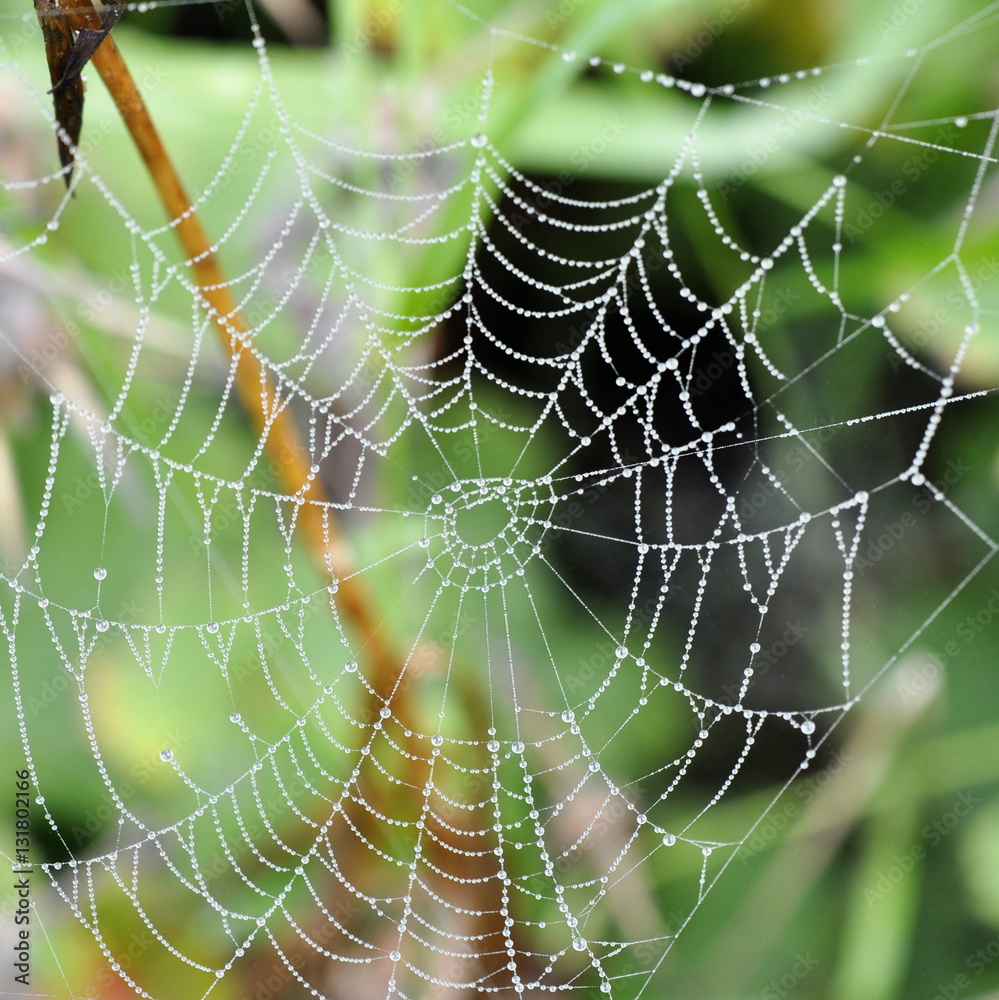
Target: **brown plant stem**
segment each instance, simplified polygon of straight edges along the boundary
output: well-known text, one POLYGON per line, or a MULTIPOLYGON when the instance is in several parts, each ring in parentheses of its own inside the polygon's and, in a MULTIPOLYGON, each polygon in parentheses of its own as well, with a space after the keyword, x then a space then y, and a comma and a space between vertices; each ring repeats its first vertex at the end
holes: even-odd
MULTIPOLYGON (((250 331, 227 284, 210 241, 158 133, 139 90, 112 36, 106 38, 90 59, 110 93, 147 168, 175 235, 183 250, 206 309, 231 360, 236 390, 255 430, 278 469, 276 476, 287 495, 302 497, 296 527, 321 571, 338 581, 337 604, 347 620, 356 628, 365 646, 371 684, 381 699, 388 698, 401 672, 401 664, 381 630, 381 622, 369 593, 350 568, 349 549, 341 534, 324 487, 314 475, 288 406, 251 347, 247 346, 250 331)), ((100 28, 101 20, 90 0, 61 0, 69 21, 76 31, 100 28)))
MULTIPOLYGON (((90 58, 120 112, 145 165, 189 265, 203 303, 230 358, 236 390, 254 428, 278 469, 277 477, 285 494, 305 501, 298 506, 296 528, 321 571, 337 583, 335 599, 340 612, 361 637, 371 693, 362 715, 362 722, 375 722, 382 706, 391 703, 394 717, 407 733, 412 749, 407 766, 410 787, 421 788, 432 782, 432 771, 417 740, 416 698, 402 681, 408 662, 391 645, 369 592, 350 566, 349 553, 325 489, 313 471, 287 402, 272 382, 249 342, 249 329, 228 286, 211 243, 158 134, 136 84, 114 40, 106 36, 90 58)), ((458 891, 466 906, 465 913, 479 911, 474 923, 479 943, 478 954, 470 957, 495 986, 506 974, 499 867, 484 817, 478 830, 468 819, 449 824, 431 811, 428 820, 431 864, 441 874, 438 892, 458 891)), ((352 807, 351 820, 359 835, 342 830, 331 832, 350 872, 358 869, 370 855, 366 843, 378 843, 380 831, 371 811, 352 807)), ((382 780, 371 755, 356 782, 364 797, 390 811, 394 790, 382 780)), ((90 0, 59 0, 74 31, 98 29, 102 23, 90 0)), ((468 699, 474 717, 477 698, 468 699)))

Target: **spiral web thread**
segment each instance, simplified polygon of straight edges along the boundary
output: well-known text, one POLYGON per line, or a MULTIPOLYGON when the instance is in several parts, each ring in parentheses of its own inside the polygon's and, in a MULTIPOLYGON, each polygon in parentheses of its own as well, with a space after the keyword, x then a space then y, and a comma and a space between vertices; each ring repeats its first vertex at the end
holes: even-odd
MULTIPOLYGON (((473 20, 501 47, 517 46, 601 74, 627 75, 690 115, 660 184, 607 202, 523 176, 490 138, 493 69, 483 79, 473 130, 459 141, 406 154, 355 150, 300 125, 287 113, 255 22, 260 81, 233 142, 197 203, 206 214, 227 184, 247 186, 240 212, 216 225, 219 254, 266 240, 258 261, 229 282, 252 331, 245 339, 305 433, 313 475, 331 483, 330 516, 351 540, 356 567, 322 580, 293 540, 304 497, 277 491, 263 437, 247 446, 234 388, 168 227, 144 227, 81 152, 74 184, 103 200, 105 224, 128 235, 128 289, 138 319, 105 410, 53 391, 50 455, 29 555, 5 575, 0 613, 23 752, 54 859, 38 865, 52 888, 35 915, 53 929, 67 908, 90 934, 104 971, 140 997, 233 995, 258 982, 273 996, 639 995, 751 829, 731 830, 724 807, 768 754, 784 754, 788 781, 812 762, 829 732, 917 636, 886 662, 857 648, 857 620, 870 627, 862 564, 872 539, 915 491, 978 555, 941 592, 937 614, 995 553, 996 543, 923 472, 945 410, 976 394, 955 388, 970 345, 994 323, 963 250, 994 161, 995 111, 906 123, 897 114, 927 55, 991 24, 991 8, 927 45, 892 56, 907 67, 879 130, 803 111, 811 125, 852 130, 861 150, 812 185, 809 205, 765 251, 745 249, 701 164, 701 136, 715 118, 742 104, 783 120, 782 92, 867 71, 868 60, 713 88, 571 52, 473 20), (965 208, 936 267, 873 311, 850 300, 852 174, 892 143, 964 166, 965 208), (366 673, 366 651, 337 602, 344 575, 366 583, 400 667, 387 691, 366 673), (949 368, 905 345, 921 291, 938 281, 959 292, 949 368), (191 317, 182 378, 144 413, 160 361, 149 334, 162 303, 182 301, 191 317), (903 405, 872 409, 865 395, 810 404, 818 384, 880 357, 903 405), (100 821, 83 835, 50 807, 64 755, 82 753, 100 821), (682 228, 702 226, 720 278, 707 286, 682 228), (66 721, 66 745, 39 740, 37 726, 54 693, 66 721), (396 280, 426 259, 455 261, 418 286, 396 280), (810 320, 787 331, 782 303, 802 297, 810 320), (262 238, 258 220, 278 205, 282 219, 262 238), (161 720, 162 731, 135 733, 131 717, 161 720), (253 140, 265 123, 278 122, 271 142, 253 140)), ((4 248, 0 264, 30 262, 76 202, 66 196, 33 238, 4 248)), ((56 174, 5 183, 8 196, 62 189, 56 174)), ((75 995, 79 987, 53 957, 49 995, 75 995)), ((50 119, 47 98, 7 61, 39 115, 50 119)))

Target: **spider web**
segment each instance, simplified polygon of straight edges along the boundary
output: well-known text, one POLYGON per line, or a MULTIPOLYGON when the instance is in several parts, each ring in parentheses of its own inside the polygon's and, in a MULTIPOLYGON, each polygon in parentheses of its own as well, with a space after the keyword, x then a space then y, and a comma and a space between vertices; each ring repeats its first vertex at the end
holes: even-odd
MULTIPOLYGON (((105 406, 87 389, 50 393, 51 443, 28 555, 4 574, 1 610, 13 702, 47 860, 31 860, 51 888, 35 915, 47 927, 67 908, 89 934, 104 975, 140 997, 234 995, 249 981, 277 996, 649 995, 654 973, 753 828, 734 827, 724 806, 776 767, 785 782, 813 764, 830 732, 919 635, 886 660, 862 640, 890 601, 872 563, 903 558, 911 506, 947 524, 974 556, 940 588, 936 616, 996 552, 996 543, 926 470, 942 418, 976 393, 957 388, 971 344, 995 332, 967 246, 994 162, 994 111, 905 119, 909 99, 938 54, 991 24, 992 10, 893 57, 711 86, 571 52, 467 15, 494 51, 459 139, 400 153, 353 148, 290 116, 250 10, 260 73, 241 126, 197 202, 226 254, 241 260, 243 242, 264 250, 227 283, 251 329, 235 337, 278 388, 268 404, 302 427, 311 477, 327 484, 321 513, 329 541, 339 525, 351 548, 319 572, 295 537, 310 490, 282 491, 268 425, 251 439, 237 401, 236 364, 221 360, 199 290, 172 246, 172 227, 150 223, 80 150, 71 198, 60 173, 6 181, 8 198, 44 196, 54 208, 28 239, 8 235, 0 264, 27 268, 86 197, 123 252, 118 293, 134 307, 125 347, 103 352, 105 406), (505 149, 492 115, 511 48, 567 73, 616 74, 656 95, 675 130, 658 184, 595 199, 568 172, 555 184, 520 172, 505 149), (885 148, 945 165, 966 192, 934 266, 879 303, 855 296, 857 203, 886 225, 897 211, 855 179, 885 148), (774 211, 773 237, 741 232, 736 211, 746 178, 719 172, 719 140, 734 109, 753 110, 781 149, 835 127, 852 137, 836 168, 806 174, 794 215, 774 211), (834 91, 888 63, 897 75, 877 128, 796 103, 815 80, 834 91), (958 295, 947 319, 946 357, 917 351, 907 337, 930 296, 958 295), (374 635, 360 634, 342 595, 358 584, 378 614, 374 635), (179 348, 158 336, 162 314, 188 317, 179 348), (87 821, 66 818, 67 780, 83 790, 87 821), (41 712, 60 712, 65 741, 40 738, 41 712), (230 185, 243 195, 238 213, 213 217, 230 185), (886 391, 829 392, 873 376, 886 391)), ((3 68, 40 118, 51 121, 47 98, 16 59, 3 68)), ((48 995, 77 995, 56 953, 48 995)), ((51 387, 56 374, 7 337, 12 350, 51 387)))

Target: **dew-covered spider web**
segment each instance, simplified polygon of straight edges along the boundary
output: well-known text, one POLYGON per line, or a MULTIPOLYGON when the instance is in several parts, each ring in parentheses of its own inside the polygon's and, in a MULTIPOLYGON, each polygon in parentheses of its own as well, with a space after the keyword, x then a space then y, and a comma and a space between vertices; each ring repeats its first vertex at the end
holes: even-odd
MULTIPOLYGON (((111 285, 48 288, 51 328, 42 350, 5 332, 6 351, 44 393, 36 414, 52 423, 46 471, 24 486, 30 513, 26 554, 4 570, 0 615, 24 768, 30 771, 36 995, 273 997, 656 996, 656 973, 754 827, 727 806, 765 781, 787 782, 814 763, 833 728, 919 636, 875 642, 893 616, 891 579, 911 565, 930 519, 962 544, 926 611, 928 623, 993 557, 997 543, 951 498, 935 443, 952 410, 988 393, 961 377, 978 344, 998 337, 982 204, 995 190, 995 108, 933 108, 926 90, 972 39, 996 31, 993 6, 906 49, 826 67, 776 66, 772 77, 703 84, 534 38, 513 20, 462 11, 483 68, 448 124, 416 149, 350 141, 331 101, 324 129, 288 111, 285 86, 249 10, 257 57, 252 85, 231 95, 243 120, 206 155, 214 170, 195 195, 237 311, 215 318, 134 162, 128 185, 100 166, 101 110, 89 113, 68 192, 58 164, 46 79, 22 42, 38 26, 4 20, 3 86, 47 141, 48 173, 5 160, 2 264, 8 289, 36 287, 75 213, 107 237, 111 285), (621 78, 616 105, 568 162, 522 173, 513 140, 518 79, 527 64, 567 83, 621 78), (933 232, 940 251, 914 271, 903 251, 881 286, 862 279, 885 265, 864 242, 893 226, 910 239, 904 198, 920 182, 960 192, 933 232), (631 98, 662 121, 656 182, 600 188, 593 167, 634 133, 631 98), (42 952, 70 914, 81 928, 89 960, 42 952), (263 413, 248 419, 238 373, 255 358, 263 413), (764 192, 752 179, 770 156, 787 158, 783 192, 764 192), (745 225, 752 198, 770 206, 745 225)), ((90 68, 88 100, 103 86, 90 68)))

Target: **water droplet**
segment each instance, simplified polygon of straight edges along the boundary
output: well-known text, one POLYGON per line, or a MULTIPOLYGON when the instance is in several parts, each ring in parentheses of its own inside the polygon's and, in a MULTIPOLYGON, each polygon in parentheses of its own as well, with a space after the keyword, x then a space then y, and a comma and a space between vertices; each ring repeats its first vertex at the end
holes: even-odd
POLYGON ((241 719, 241 715, 237 712, 232 712, 229 718, 231 722, 235 724, 240 723, 241 719))
POLYGON ((665 834, 663 837, 663 845, 669 847, 675 844, 676 840, 675 836, 671 834, 665 834))
POLYGON ((627 648, 623 646, 618 646, 615 651, 615 656, 619 659, 625 658, 628 654, 627 648))
POLYGON ((500 745, 498 741, 494 740, 490 740, 487 744, 487 748, 490 753, 496 753, 500 750, 500 745))
POLYGON ((353 673, 357 671, 357 662, 353 660, 348 660, 344 666, 344 670, 349 673, 353 673))
POLYGON ((568 724, 573 722, 575 717, 573 711, 566 709, 561 713, 561 717, 562 721, 568 724))
POLYGON ((107 620, 101 619, 96 623, 96 627, 97 631, 102 632, 106 632, 110 629, 110 624, 107 620))
POLYGON ((800 731, 806 735, 810 735, 814 733, 816 728, 814 721, 808 719, 801 723, 800 731))
POLYGON ((572 943, 573 948, 578 951, 582 951, 586 950, 587 945, 586 941, 580 938, 575 938, 572 943))
POLYGON ((217 622, 211 622, 206 625, 206 629, 209 633, 216 634, 219 630, 219 626, 217 622))
POLYGON ((487 139, 484 133, 475 133, 470 140, 472 146, 476 148, 482 148, 486 145, 487 139))
POLYGON ((431 739, 431 744, 435 747, 440 747, 444 741, 442 736, 436 733, 431 739))
POLYGON ((525 747, 524 743, 518 740, 512 744, 511 749, 515 754, 523 754, 525 747))
POLYGON ((107 570, 103 567, 99 567, 94 569, 93 574, 95 580, 101 581, 105 579, 107 575, 107 570))
POLYGON ((402 957, 400 952, 397 950, 393 950, 390 954, 390 958, 392 962, 397 963, 401 960, 402 957))
POLYGON ((160 752, 160 756, 161 760, 165 762, 169 762, 173 760, 174 756, 173 751, 169 749, 165 749, 160 752))
POLYGON ((573 62, 577 57, 575 51, 567 50, 562 52, 562 57, 565 62, 573 62))
POLYGON ((419 544, 421 548, 426 548, 430 545, 429 538, 424 537, 419 540, 419 544))

